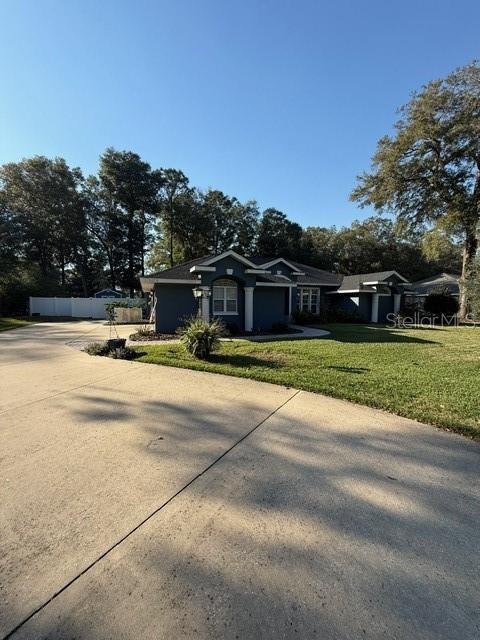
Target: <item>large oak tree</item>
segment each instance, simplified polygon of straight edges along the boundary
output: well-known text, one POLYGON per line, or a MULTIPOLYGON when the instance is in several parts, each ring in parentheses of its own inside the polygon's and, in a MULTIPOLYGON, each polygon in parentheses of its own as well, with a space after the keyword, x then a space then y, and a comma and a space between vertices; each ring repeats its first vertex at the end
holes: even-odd
POLYGON ((444 79, 431 82, 413 95, 409 103, 400 110, 401 116, 395 127, 395 135, 383 137, 378 144, 371 171, 360 176, 351 197, 362 205, 373 205, 376 209, 394 211, 400 219, 415 226, 429 224, 455 236, 461 235, 463 244, 463 256, 460 305, 460 316, 465 317, 467 310, 467 288, 465 284, 472 275, 478 244, 478 229, 480 217, 480 66, 475 62, 457 70, 444 79))

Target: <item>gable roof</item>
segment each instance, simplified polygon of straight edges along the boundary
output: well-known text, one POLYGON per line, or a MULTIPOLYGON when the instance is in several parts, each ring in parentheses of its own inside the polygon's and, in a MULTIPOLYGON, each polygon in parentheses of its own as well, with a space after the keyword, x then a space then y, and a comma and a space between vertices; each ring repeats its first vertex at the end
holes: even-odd
POLYGON ((433 290, 439 288, 446 288, 454 295, 459 294, 460 287, 459 284, 460 276, 461 275, 443 272, 415 282, 414 282, 409 285, 409 289, 418 295, 428 295, 433 290))
POLYGON ((338 291, 356 291, 361 289, 363 291, 370 291, 374 292, 376 290, 371 285, 383 282, 388 282, 392 276, 396 276, 406 284, 407 280, 397 272, 391 269, 390 271, 374 272, 363 274, 357 274, 344 276, 338 291))

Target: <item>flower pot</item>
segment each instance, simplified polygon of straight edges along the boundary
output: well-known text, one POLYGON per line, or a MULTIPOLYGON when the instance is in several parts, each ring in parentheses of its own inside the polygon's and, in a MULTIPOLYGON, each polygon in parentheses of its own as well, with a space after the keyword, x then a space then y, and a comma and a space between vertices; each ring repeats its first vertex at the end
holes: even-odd
POLYGON ((107 345, 109 349, 113 349, 124 348, 126 344, 126 339, 123 339, 118 338, 114 339, 110 339, 106 341, 107 345))

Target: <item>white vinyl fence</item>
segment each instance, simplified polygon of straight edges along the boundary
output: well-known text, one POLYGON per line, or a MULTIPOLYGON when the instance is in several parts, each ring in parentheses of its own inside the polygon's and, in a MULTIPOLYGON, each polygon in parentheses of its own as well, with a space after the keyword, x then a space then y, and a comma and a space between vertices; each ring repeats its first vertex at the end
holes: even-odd
POLYGON ((70 298, 48 297, 30 297, 29 309, 30 315, 53 316, 60 316, 84 318, 105 319, 106 317, 105 305, 117 302, 135 304, 141 304, 146 301, 142 299, 122 298, 70 298))

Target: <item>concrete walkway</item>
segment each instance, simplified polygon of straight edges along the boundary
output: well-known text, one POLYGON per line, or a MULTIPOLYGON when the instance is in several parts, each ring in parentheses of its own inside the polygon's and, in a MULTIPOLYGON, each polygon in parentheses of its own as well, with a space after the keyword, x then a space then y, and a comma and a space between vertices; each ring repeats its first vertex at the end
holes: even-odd
POLYGON ((374 638, 470 640, 479 638, 479 445, 414 422, 341 401, 282 387, 205 373, 91 357, 65 345, 68 340, 101 339, 103 329, 93 322, 31 326, 0 334, 0 586, 0 637, 65 639, 76 638, 310 638, 337 639, 374 638))

